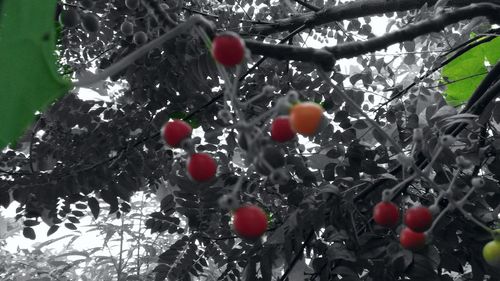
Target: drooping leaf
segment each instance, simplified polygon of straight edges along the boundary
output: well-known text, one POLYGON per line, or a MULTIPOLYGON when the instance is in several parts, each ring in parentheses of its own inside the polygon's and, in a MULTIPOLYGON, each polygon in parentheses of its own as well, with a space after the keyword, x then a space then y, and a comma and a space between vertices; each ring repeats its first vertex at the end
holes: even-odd
POLYGON ((29 239, 34 240, 35 240, 36 236, 35 232, 34 232, 33 228, 29 227, 24 227, 23 230, 23 236, 29 239))
POLYGON ((57 0, 38 1, 22 0, 4 0, 0 20, 0 86, 2 90, 0 97, 0 119, 4 121, 0 129, 0 149, 16 141, 33 120, 35 111, 41 111, 57 98, 61 96, 70 89, 70 82, 62 79, 56 71, 56 58, 54 54, 56 33, 54 21, 54 13, 57 0))
POLYGON ((448 88, 444 94, 448 103, 452 105, 457 105, 467 101, 486 75, 487 71, 485 64, 486 60, 491 65, 495 65, 500 58, 498 50, 500 47, 500 38, 497 38, 489 42, 484 43, 466 52, 454 60, 443 68, 442 75, 448 88))
POLYGON ((99 203, 96 198, 90 197, 87 202, 90 209, 95 219, 97 219, 99 215, 100 209, 99 203))

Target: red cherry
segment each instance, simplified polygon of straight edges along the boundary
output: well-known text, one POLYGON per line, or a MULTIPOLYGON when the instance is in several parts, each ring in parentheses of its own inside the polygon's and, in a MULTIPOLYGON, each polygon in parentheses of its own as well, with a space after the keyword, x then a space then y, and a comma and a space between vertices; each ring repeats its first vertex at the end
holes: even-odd
POLYGON ((235 33, 225 33, 218 36, 213 40, 212 45, 212 54, 216 61, 225 66, 231 67, 241 63, 244 57, 245 53, 245 48, 243 40, 235 33))
POLYGON ((295 137, 295 133, 292 129, 289 117, 287 116, 280 116, 273 120, 273 122, 271 128, 271 137, 274 141, 281 142, 286 142, 294 138, 295 137))
POLYGON ((397 205, 391 202, 380 202, 374 207, 373 212, 373 218, 376 223, 382 226, 387 227, 393 227, 398 223, 399 217, 399 211, 397 205))
POLYGON ((421 248, 425 245, 426 235, 423 233, 415 232, 406 226, 401 232, 400 235, 400 243, 404 248, 408 249, 413 250, 421 248))
POLYGON ((162 129, 162 134, 165 141, 169 146, 174 148, 179 147, 180 143, 185 139, 190 137, 192 130, 191 126, 187 123, 181 120, 174 120, 165 124, 162 129))
POLYGON ((238 208, 234 213, 233 218, 233 226, 236 233, 240 236, 244 238, 251 239, 259 238, 266 230, 268 225, 267 221, 267 217, 264 211, 258 207, 253 205, 249 205, 238 208))
POLYGON ((217 169, 217 164, 215 160, 209 154, 203 153, 195 153, 189 157, 187 164, 187 169, 190 176, 193 180, 200 182, 207 181, 211 179, 215 176, 217 169))
POLYGON ((404 217, 404 223, 415 232, 423 232, 427 230, 431 227, 432 223, 432 214, 427 207, 419 206, 421 207, 414 207, 407 210, 404 217))

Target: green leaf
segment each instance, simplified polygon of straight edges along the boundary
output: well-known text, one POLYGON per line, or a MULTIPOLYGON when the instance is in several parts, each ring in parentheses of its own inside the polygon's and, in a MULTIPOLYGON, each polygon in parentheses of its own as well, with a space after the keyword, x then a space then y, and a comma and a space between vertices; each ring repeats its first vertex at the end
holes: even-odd
POLYGON ((496 39, 473 48, 460 56, 444 67, 442 71, 443 82, 447 83, 447 89, 444 94, 448 103, 451 105, 458 105, 467 101, 486 75, 487 70, 484 64, 487 60, 490 65, 494 65, 500 58, 500 54, 498 50, 500 47, 500 38, 496 38, 496 39))
POLYGON ((183 120, 187 123, 193 128, 198 128, 200 125, 199 120, 193 117, 190 118, 186 120, 185 119, 187 116, 187 114, 183 112, 174 112, 170 114, 167 116, 171 119, 178 119, 183 120))
POLYGON ((0 128, 0 149, 11 143, 15 143, 34 119, 35 111, 41 111, 57 98, 61 96, 71 88, 71 83, 61 78, 56 69, 56 58, 54 54, 56 42, 56 33, 54 21, 54 13, 57 0, 34 1, 28 0, 4 0, 0 20, 0 74, 0 86, 2 90, 0 97, 0 120, 7 120, 0 128))

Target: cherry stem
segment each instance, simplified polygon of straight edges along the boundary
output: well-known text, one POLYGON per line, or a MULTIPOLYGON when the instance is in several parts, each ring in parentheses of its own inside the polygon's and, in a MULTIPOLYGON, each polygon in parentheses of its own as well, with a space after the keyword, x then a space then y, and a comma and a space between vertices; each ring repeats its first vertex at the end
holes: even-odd
POLYGON ((451 207, 448 203, 448 206, 442 210, 433 222, 430 228, 425 232, 428 233, 432 233, 433 230, 442 217, 444 216, 446 212, 450 210, 451 207))
POLYGON ((457 202, 457 206, 463 206, 468 199, 469 196, 476 190, 476 186, 473 186, 461 200, 457 202))
POLYGON ((495 234, 495 231, 493 230, 477 219, 470 213, 463 209, 463 206, 460 205, 455 202, 456 201, 450 200, 450 203, 456 206, 459 211, 463 214, 465 218, 470 220, 485 230, 493 235, 495 234))

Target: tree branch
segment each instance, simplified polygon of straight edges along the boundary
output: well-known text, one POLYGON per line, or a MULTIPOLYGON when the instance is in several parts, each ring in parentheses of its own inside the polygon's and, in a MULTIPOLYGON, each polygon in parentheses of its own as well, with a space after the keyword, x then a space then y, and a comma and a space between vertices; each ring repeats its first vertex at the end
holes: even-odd
POLYGON ((492 22, 497 21, 500 10, 500 6, 486 3, 474 4, 469 6, 457 9, 451 12, 444 13, 429 20, 425 20, 394 32, 362 42, 351 42, 331 47, 324 48, 332 53, 337 58, 349 58, 387 48, 389 46, 396 43, 412 40, 416 37, 434 32, 439 32, 445 27, 463 20, 470 19, 481 16, 489 17, 492 22))
POLYGON ((301 248, 297 253, 292 261, 289 266, 279 280, 280 281, 284 281, 292 270, 299 259, 303 256, 304 252, 305 249, 314 236, 314 230, 311 230, 308 236, 304 242, 301 248))
POLYGON ((245 40, 246 44, 253 54, 260 54, 277 59, 292 59, 309 62, 321 65, 329 70, 334 62, 334 59, 349 58, 372 52, 386 48, 396 43, 412 40, 419 36, 434 32, 438 32, 447 26, 458 22, 464 20, 482 16, 487 16, 494 21, 500 12, 500 5, 482 3, 480 4, 475 4, 442 14, 429 20, 423 21, 391 33, 361 42, 351 42, 321 49, 293 47, 285 44, 272 45, 252 40, 245 40), (334 57, 328 59, 328 51, 334 57))
MULTIPOLYGON (((399 12, 421 8, 425 4, 431 6, 435 4, 438 0, 364 0, 358 1, 350 2, 315 12, 311 12, 300 15, 278 20, 274 24, 260 25, 258 24, 251 29, 252 33, 258 33, 263 35, 267 35, 279 32, 287 31, 291 31, 304 24, 308 27, 313 27, 338 21, 355 18, 391 12, 399 12)), ((450 0, 448 6, 464 6, 476 2, 485 2, 487 1, 469 0, 450 0)), ((491 2, 500 4, 500 0, 491 0, 491 2)))
POLYGON ((317 12, 321 10, 321 8, 316 6, 312 4, 310 4, 304 1, 298 0, 294 0, 292 1, 296 2, 301 5, 312 11, 317 12))

